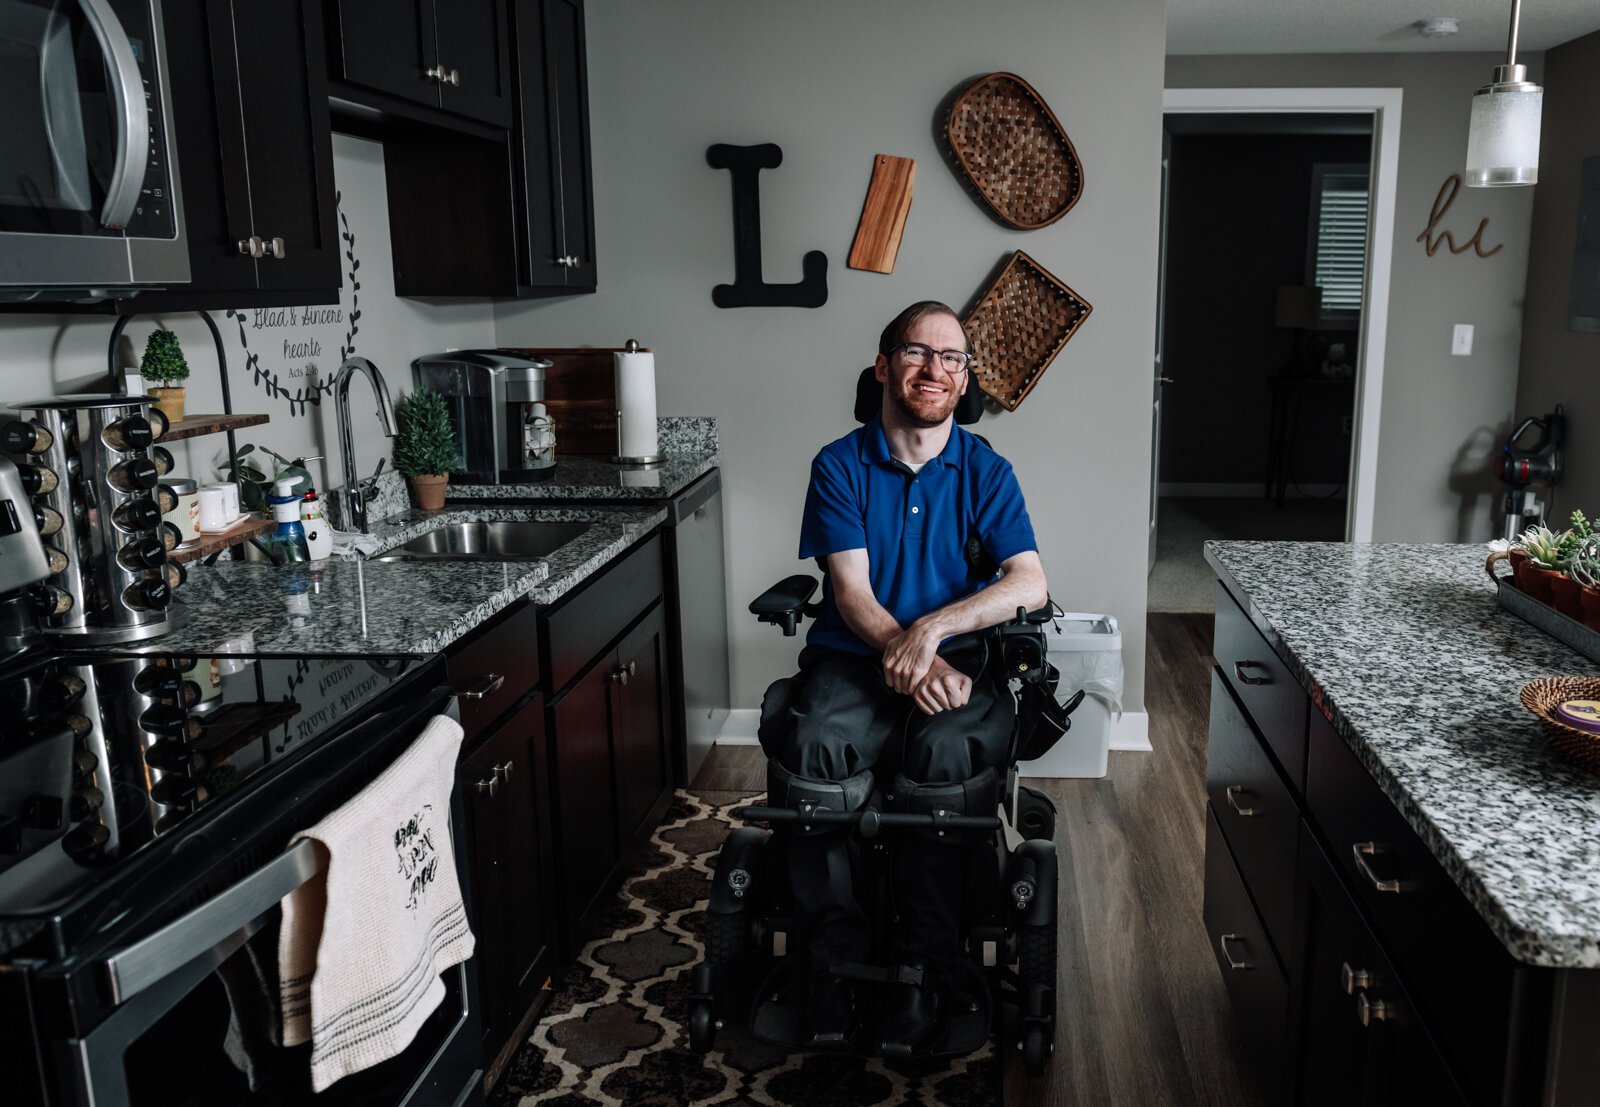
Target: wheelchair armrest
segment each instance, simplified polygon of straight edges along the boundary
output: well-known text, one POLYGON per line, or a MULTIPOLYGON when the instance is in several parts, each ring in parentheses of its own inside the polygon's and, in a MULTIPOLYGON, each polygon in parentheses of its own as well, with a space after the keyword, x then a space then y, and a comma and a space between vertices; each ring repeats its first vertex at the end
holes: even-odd
POLYGON ((815 578, 801 573, 786 578, 768 589, 749 605, 749 611, 757 616, 759 621, 782 626, 785 636, 793 636, 799 623, 804 616, 815 616, 819 608, 807 602, 819 584, 815 578))

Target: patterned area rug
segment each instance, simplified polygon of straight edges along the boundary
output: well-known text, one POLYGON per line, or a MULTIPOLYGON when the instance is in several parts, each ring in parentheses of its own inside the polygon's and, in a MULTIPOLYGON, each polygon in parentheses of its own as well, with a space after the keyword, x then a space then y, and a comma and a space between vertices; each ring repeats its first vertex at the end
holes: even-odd
POLYGON ((734 822, 729 812, 755 798, 749 793, 680 791, 634 873, 625 881, 607 923, 608 935, 589 944, 562 978, 545 1014, 507 1069, 491 1101, 495 1105, 574 1107, 666 1107, 691 1104, 776 1105, 783 1107, 932 1107, 999 1107, 999 1066, 992 1047, 951 1061, 904 1064, 841 1056, 783 1052, 731 1026, 719 1032, 715 1049, 703 1058, 690 1053, 685 1025, 690 971, 702 956, 701 931, 717 852, 734 822))

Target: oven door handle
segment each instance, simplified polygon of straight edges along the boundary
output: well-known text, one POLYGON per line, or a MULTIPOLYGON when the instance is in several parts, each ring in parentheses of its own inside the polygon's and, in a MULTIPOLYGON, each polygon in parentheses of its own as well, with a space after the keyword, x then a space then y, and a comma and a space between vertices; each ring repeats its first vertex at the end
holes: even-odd
POLYGON ((114 1001, 120 1004, 170 975, 174 964, 183 963, 200 951, 213 947, 246 926, 313 877, 318 868, 317 847, 313 839, 302 839, 269 863, 205 903, 139 941, 104 960, 103 965, 114 1001))
POLYGON ((103 226, 114 229, 124 228, 132 216, 139 199, 148 157, 149 135, 149 110, 145 102, 144 83, 126 31, 106 0, 77 0, 102 51, 107 66, 116 124, 116 159, 100 221, 103 226))

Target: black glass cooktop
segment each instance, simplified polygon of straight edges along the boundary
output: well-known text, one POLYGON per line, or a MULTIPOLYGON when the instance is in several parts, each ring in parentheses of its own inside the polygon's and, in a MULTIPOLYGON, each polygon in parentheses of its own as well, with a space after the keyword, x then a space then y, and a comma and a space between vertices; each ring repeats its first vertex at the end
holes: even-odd
POLYGON ((418 668, 416 662, 338 657, 265 658, 237 653, 211 658, 104 654, 44 656, 0 669, 0 920, 37 917, 91 888, 162 841, 200 823, 235 796, 253 791, 285 766, 372 708, 418 668))

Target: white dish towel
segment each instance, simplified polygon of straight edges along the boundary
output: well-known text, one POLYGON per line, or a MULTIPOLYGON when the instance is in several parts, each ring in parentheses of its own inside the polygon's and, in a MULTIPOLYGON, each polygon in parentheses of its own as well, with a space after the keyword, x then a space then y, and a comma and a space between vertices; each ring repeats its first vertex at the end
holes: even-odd
POLYGON ((312 838, 319 844, 319 873, 283 900, 279 958, 285 1047, 312 1041, 312 1085, 319 1093, 344 1076, 371 1067, 403 1051, 445 994, 440 972, 471 957, 475 940, 467 924, 450 838, 450 798, 463 729, 453 720, 439 715, 401 757, 353 799, 293 840, 312 838))

